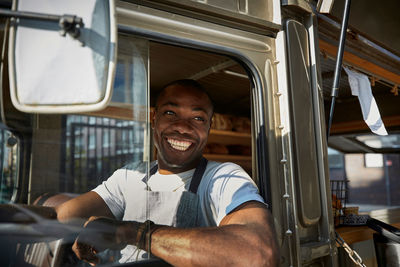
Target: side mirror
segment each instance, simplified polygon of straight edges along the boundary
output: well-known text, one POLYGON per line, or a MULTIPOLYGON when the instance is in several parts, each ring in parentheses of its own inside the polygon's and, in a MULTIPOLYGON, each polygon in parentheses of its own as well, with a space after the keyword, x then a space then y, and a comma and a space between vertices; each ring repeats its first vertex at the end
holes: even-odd
POLYGON ((83 1, 47 0, 15 0, 13 4, 14 14, 29 14, 33 17, 16 15, 11 22, 9 49, 10 92, 13 105, 20 111, 32 113, 65 113, 88 112, 103 109, 111 99, 116 62, 117 44, 117 29, 115 15, 115 5, 113 0, 87 0, 83 1), (69 29, 69 19, 73 20, 78 17, 81 21, 77 29, 69 29), (59 21, 46 19, 42 16, 50 18, 59 17, 59 21))

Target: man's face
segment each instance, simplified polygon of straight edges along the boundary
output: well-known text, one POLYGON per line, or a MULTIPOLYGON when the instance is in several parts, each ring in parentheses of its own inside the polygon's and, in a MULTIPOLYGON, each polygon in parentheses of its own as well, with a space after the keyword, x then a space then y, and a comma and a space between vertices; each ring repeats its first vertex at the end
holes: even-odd
POLYGON ((164 169, 175 173, 185 171, 196 167, 199 161, 202 156, 202 152, 206 144, 210 128, 212 112, 212 106, 208 96, 204 93, 195 89, 181 86, 182 85, 170 85, 159 98, 156 104, 156 110, 152 118, 153 122, 154 138, 155 145, 158 151, 158 159, 160 169, 164 169))

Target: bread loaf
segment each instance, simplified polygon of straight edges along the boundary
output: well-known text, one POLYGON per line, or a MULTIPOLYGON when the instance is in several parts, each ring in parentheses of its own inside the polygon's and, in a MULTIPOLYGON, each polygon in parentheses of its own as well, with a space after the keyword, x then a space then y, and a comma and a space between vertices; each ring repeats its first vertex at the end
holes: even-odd
POLYGON ((251 121, 249 118, 245 117, 232 117, 233 130, 239 132, 247 133, 251 133, 251 121))
POLYGON ((231 131, 232 129, 232 125, 231 116, 223 114, 218 113, 214 113, 214 115, 212 119, 212 125, 211 127, 212 129, 221 130, 231 131))

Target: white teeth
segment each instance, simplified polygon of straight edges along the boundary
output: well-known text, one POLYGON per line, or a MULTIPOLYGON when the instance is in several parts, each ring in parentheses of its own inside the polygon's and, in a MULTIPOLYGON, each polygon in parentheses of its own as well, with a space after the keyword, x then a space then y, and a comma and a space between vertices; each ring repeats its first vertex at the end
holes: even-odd
POLYGON ((171 146, 173 148, 180 151, 184 151, 187 150, 192 143, 187 141, 180 141, 173 139, 167 139, 167 141, 171 146))

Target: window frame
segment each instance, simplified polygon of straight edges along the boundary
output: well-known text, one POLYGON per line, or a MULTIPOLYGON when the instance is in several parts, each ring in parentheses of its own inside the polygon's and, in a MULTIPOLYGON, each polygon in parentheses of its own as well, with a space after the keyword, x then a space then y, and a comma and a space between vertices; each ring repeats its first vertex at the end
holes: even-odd
MULTIPOLYGON (((118 24, 118 33, 130 35, 166 44, 201 50, 207 52, 220 54, 234 58, 237 62, 241 64, 248 74, 251 85, 251 95, 252 101, 251 105, 252 119, 252 143, 254 143, 253 162, 253 173, 260 191, 260 194, 271 209, 271 189, 269 176, 270 172, 269 165, 269 153, 266 127, 267 129, 266 121, 264 118, 267 108, 265 99, 266 95, 263 85, 263 80, 256 66, 244 55, 238 50, 234 50, 230 48, 216 45, 212 43, 204 43, 200 41, 188 39, 178 38, 176 36, 160 33, 148 32, 145 30, 118 24)), ((265 91, 269 90, 266 87, 265 91)))

